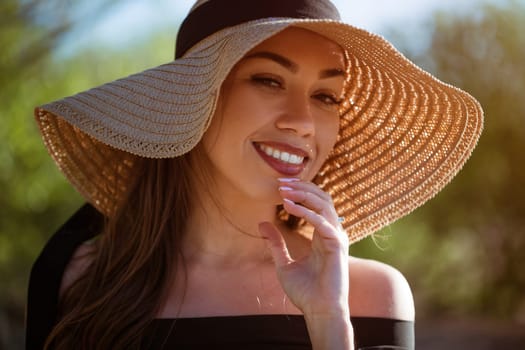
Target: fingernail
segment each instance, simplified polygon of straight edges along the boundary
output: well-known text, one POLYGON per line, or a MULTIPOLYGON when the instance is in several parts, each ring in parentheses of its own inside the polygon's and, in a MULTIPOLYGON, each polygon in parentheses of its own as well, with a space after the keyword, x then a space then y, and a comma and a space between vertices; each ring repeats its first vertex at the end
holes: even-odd
POLYGON ((292 201, 286 198, 283 198, 283 201, 289 204, 295 205, 296 204, 292 201))
POLYGON ((293 189, 293 188, 286 186, 280 186, 279 189, 281 191, 292 191, 293 189))
POLYGON ((300 179, 296 178, 279 178, 278 180, 281 182, 288 183, 300 181, 300 179))

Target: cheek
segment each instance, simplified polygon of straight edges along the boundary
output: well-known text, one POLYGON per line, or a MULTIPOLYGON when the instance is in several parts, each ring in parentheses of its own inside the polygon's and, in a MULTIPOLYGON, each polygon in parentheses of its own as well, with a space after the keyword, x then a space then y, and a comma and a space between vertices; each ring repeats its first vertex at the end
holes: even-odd
POLYGON ((264 112, 264 100, 255 98, 247 89, 238 87, 238 85, 230 85, 224 92, 219 100, 216 110, 209 127, 203 137, 203 145, 208 154, 220 152, 234 152, 240 148, 244 147, 247 140, 254 130, 264 123, 264 117, 269 114, 264 112))
POLYGON ((320 135, 322 139, 321 142, 321 147, 323 151, 325 157, 330 153, 334 146, 336 142, 338 137, 339 127, 339 123, 340 121, 339 116, 330 116, 329 120, 324 122, 321 127, 320 131, 320 135))
POLYGON ((318 123, 319 127, 317 130, 318 156, 316 161, 313 167, 313 171, 314 175, 318 172, 328 157, 334 146, 336 142, 338 137, 339 125, 339 117, 336 118, 331 118, 327 121, 326 117, 319 125, 318 123))
POLYGON ((263 127, 272 120, 275 108, 268 99, 263 98, 260 94, 255 93, 253 90, 240 83, 231 89, 230 93, 224 104, 222 112, 224 123, 230 125, 228 132, 232 137, 248 136, 253 132, 263 127))
POLYGON ((340 128, 340 118, 341 118, 338 113, 337 115, 334 119, 330 132, 330 137, 329 135, 330 141, 330 151, 331 151, 337 141, 340 128))
POLYGON ((212 118, 212 120, 208 128, 205 132, 202 138, 202 142, 205 152, 209 155, 212 151, 219 140, 217 139, 221 132, 222 122, 222 113, 220 113, 220 104, 219 104, 212 118))

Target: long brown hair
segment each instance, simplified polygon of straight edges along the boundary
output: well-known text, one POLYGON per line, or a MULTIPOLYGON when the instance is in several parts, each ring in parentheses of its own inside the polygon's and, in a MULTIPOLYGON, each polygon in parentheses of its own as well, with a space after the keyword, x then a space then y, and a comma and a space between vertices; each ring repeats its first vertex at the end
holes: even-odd
MULTIPOLYGON (((140 348, 145 329, 154 318, 167 297, 168 282, 174 280, 178 264, 184 264, 180 243, 193 207, 198 205, 194 190, 199 183, 204 190, 209 189, 211 164, 201 142, 193 150, 179 157, 167 159, 137 159, 136 170, 136 182, 129 187, 127 196, 113 217, 108 220, 97 242, 97 248, 91 263, 84 273, 61 296, 59 321, 50 334, 45 345, 45 349, 136 349, 140 348)), ((276 214, 291 230, 299 230, 305 227, 305 221, 286 213, 280 204, 276 209, 276 214)), ((348 95, 348 83, 350 78, 348 54, 345 50, 346 76, 343 93, 348 95)), ((348 113, 350 107, 344 103, 339 111, 342 118, 348 113)), ((209 192, 216 205, 220 206, 220 202, 209 192)))
MULTIPOLYGON (((184 263, 180 249, 182 236, 186 229, 187 220, 197 199, 193 190, 197 183, 209 183, 209 161, 200 143, 194 150, 182 156, 170 159, 138 159, 136 182, 130 186, 128 195, 113 217, 108 219, 104 229, 97 240, 91 263, 84 273, 61 296, 59 321, 50 334, 45 345, 45 349, 140 349, 145 329, 155 317, 167 296, 168 282, 185 276, 175 276, 178 265, 184 263)), ((300 219, 284 214, 282 206, 278 206, 276 214, 292 228, 298 228, 300 219)))
POLYGON ((114 216, 107 220, 104 230, 96 242, 96 250, 88 269, 64 292, 60 302, 60 319, 46 341, 46 348, 61 349, 90 349, 97 348, 126 349, 139 348, 142 332, 154 318, 166 296, 168 282, 174 275, 177 264, 181 262, 180 242, 193 204, 191 190, 203 171, 201 146, 197 146, 193 151, 179 157, 170 159, 139 159, 136 167, 137 171, 136 182, 130 186, 129 193, 114 216))

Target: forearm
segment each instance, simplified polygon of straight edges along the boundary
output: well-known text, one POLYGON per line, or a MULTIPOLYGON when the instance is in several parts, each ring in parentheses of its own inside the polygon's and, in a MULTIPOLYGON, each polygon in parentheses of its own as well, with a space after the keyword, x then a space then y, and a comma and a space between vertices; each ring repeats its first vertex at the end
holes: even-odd
POLYGON ((309 316, 305 314, 305 319, 313 349, 316 350, 354 350, 354 333, 349 314, 345 312, 335 315, 309 316))

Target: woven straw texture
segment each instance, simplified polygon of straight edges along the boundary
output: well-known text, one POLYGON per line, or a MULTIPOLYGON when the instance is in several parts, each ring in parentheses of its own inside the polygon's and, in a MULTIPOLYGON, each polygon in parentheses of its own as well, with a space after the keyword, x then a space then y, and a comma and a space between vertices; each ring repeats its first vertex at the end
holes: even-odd
POLYGON ((162 158, 179 156, 192 149, 202 137, 214 112, 220 86, 235 63, 254 46, 291 25, 314 31, 336 42, 348 53, 350 75, 346 105, 348 111, 341 119, 339 138, 333 150, 315 180, 326 191, 332 195, 336 209, 345 219, 343 225, 354 242, 409 213, 435 195, 455 176, 472 152, 481 133, 483 120, 481 107, 475 99, 463 91, 439 81, 413 64, 381 37, 343 23, 327 20, 274 19, 254 21, 220 31, 197 44, 181 59, 37 108, 35 114, 46 145, 61 170, 83 196, 107 216, 113 213, 129 183, 138 157, 162 158))

